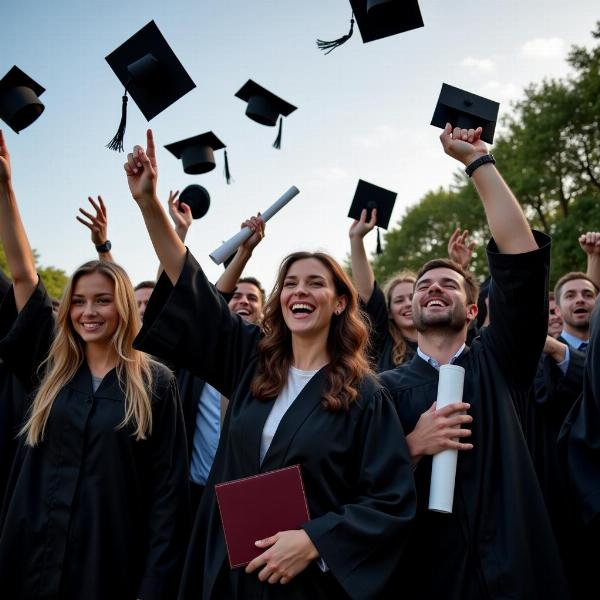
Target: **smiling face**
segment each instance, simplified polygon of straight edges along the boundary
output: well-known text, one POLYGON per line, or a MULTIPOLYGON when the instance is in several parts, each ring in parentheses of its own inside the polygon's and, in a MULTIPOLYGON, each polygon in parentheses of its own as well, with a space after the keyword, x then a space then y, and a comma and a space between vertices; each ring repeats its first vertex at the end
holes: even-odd
POLYGON ((115 302, 113 281, 107 276, 97 272, 83 275, 78 279, 73 289, 69 313, 72 325, 75 331, 86 343, 109 344, 117 328, 119 317, 115 302))
POLYGON ((307 336, 317 336, 328 332, 330 324, 334 314, 339 313, 346 307, 346 296, 338 296, 329 270, 320 260, 313 258, 296 260, 289 268, 284 278, 279 300, 284 320, 287 326, 293 335, 307 336))
POLYGON ((236 288, 229 303, 229 307, 232 312, 239 315, 245 320, 252 323, 257 323, 260 319, 263 307, 262 304, 262 294, 256 285, 246 282, 242 282, 237 284, 236 288))
POLYGON ((414 283, 406 281, 399 283, 392 288, 389 295, 389 315, 391 319, 401 331, 413 328, 414 324, 412 314, 412 303, 414 283))
POLYGON ((551 299, 549 302, 549 312, 548 331, 548 335, 555 338, 559 336, 562 331, 563 325, 563 321, 560 314, 560 311, 557 306, 555 301, 551 299))
POLYGON ((477 315, 477 304, 468 304, 462 275, 449 268, 441 267, 427 270, 416 283, 412 303, 414 325, 420 333, 437 330, 447 330, 456 332, 465 329, 468 325, 477 315))
POLYGON ((590 319, 594 306, 597 294, 593 284, 589 281, 584 279, 574 279, 564 283, 561 287, 559 300, 558 304, 563 321, 565 331, 572 334, 585 333, 589 330, 590 319))

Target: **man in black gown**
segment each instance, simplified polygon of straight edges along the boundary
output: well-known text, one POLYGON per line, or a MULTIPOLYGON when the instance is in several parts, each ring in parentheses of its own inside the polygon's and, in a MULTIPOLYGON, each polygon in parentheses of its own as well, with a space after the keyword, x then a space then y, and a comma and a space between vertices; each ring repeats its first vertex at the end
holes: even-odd
POLYGON ((425 265, 418 274, 413 301, 413 316, 418 332, 418 352, 411 362, 380 376, 391 393, 406 433, 414 463, 418 502, 416 522, 404 562, 398 575, 398 587, 406 598, 434 599, 529 598, 569 598, 559 556, 522 430, 525 406, 546 336, 548 316, 548 274, 550 242, 548 236, 531 232, 520 206, 497 171, 488 152, 477 131, 453 129, 448 125, 440 137, 446 153, 468 166, 484 207, 492 235, 487 251, 491 276, 490 295, 491 323, 468 349, 465 345, 468 324, 477 317, 476 296, 459 266, 425 265), (432 512, 427 509, 431 471, 431 455, 447 447, 465 451, 459 453, 452 515, 432 512), (439 365, 453 362, 465 368, 464 401, 470 404, 472 446, 463 442, 469 431, 450 427, 467 424, 469 418, 458 413, 465 406, 458 403, 453 409, 431 410, 436 397, 439 365))

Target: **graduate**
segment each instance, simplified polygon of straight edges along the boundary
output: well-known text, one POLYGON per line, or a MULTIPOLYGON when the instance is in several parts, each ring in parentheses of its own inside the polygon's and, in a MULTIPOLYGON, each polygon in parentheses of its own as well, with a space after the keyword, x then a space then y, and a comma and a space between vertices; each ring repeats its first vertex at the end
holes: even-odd
POLYGON ((77 270, 67 286, 55 320, 50 299, 35 270, 34 259, 20 217, 12 185, 9 153, 0 131, 0 235, 14 283, 0 309, 0 356, 17 376, 29 394, 24 419, 19 424, 18 445, 0 517, 0 578, 3 597, 32 600, 54 598, 65 600, 171 600, 176 594, 188 529, 187 453, 174 376, 165 368, 131 346, 140 325, 130 281, 123 269, 109 261, 90 261, 77 270))
POLYGON ((377 225, 377 209, 371 210, 371 218, 367 220, 367 209, 363 209, 359 218, 354 221, 349 231, 351 253, 352 275, 364 309, 371 322, 371 348, 377 372, 392 369, 413 357, 416 347, 416 331, 412 317, 412 298, 415 279, 414 272, 403 271, 391 277, 383 291, 377 283, 364 246, 364 237, 377 225))
POLYGON ((526 402, 546 336, 548 317, 548 277, 550 237, 531 231, 520 206, 494 166, 494 160, 481 138, 481 128, 465 130, 447 125, 440 137, 444 151, 467 167, 483 203, 492 237, 487 250, 491 277, 490 294, 491 322, 467 348, 467 328, 477 315, 477 286, 471 275, 458 264, 444 259, 430 261, 418 271, 413 300, 413 317, 418 333, 418 353, 410 362, 379 376, 390 392, 401 419, 415 466, 418 503, 416 520, 398 578, 406 598, 434 599, 569 598, 555 541, 522 430, 526 402), (432 455, 448 448, 459 450, 452 514, 428 511, 432 455), (452 362, 465 368, 463 401, 437 411, 435 407, 439 366, 452 362))
POLYGON ((415 500, 410 461, 399 420, 383 389, 372 377, 364 350, 369 335, 358 310, 356 292, 340 266, 327 254, 299 252, 288 256, 281 265, 274 291, 264 310, 263 331, 233 313, 170 227, 156 194, 157 167, 152 133, 148 130, 146 150, 137 145, 124 165, 132 195, 140 209, 164 272, 150 300, 136 346, 155 355, 169 357, 209 383, 230 399, 217 453, 194 525, 180 592, 180 599, 220 598, 307 599, 344 598, 367 599, 390 596, 389 580, 402 558, 407 529, 414 515, 415 500), (300 464, 311 519, 298 530, 278 532, 256 544, 263 552, 245 568, 231 570, 229 562, 213 485, 296 464, 300 464))

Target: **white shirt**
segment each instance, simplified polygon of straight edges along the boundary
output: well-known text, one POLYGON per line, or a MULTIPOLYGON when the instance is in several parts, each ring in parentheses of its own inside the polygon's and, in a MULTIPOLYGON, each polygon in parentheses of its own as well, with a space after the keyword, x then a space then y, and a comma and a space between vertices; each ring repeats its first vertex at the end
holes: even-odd
POLYGON ((270 446, 280 422, 287 411, 308 382, 319 370, 305 371, 290 366, 287 382, 276 399, 273 405, 270 413, 265 423, 262 434, 260 453, 261 464, 270 446))

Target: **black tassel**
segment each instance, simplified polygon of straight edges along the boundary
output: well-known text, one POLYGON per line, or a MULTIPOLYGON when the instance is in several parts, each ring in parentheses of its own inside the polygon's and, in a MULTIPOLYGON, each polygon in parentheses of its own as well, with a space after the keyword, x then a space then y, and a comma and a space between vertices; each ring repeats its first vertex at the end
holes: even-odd
POLYGON ((273 144, 273 147, 277 149, 281 149, 282 133, 282 127, 283 117, 280 117, 279 122, 279 129, 278 134, 273 144))
POLYGON ((331 41, 324 41, 319 39, 318 38, 316 42, 319 49, 323 51, 326 51, 325 54, 328 54, 335 49, 349 40, 353 33, 354 21, 355 23, 353 13, 351 17, 351 22, 350 29, 348 34, 338 39, 331 41))
POLYGON ((377 231, 377 243, 376 252, 378 255, 382 255, 383 253, 380 236, 380 230, 378 226, 377 231))
POLYGON ((225 149, 224 154, 224 174, 226 179, 226 183, 229 184, 232 182, 232 179, 229 166, 227 151, 225 149))
POLYGON ((117 132, 113 138, 106 147, 112 150, 119 152, 123 152, 124 148, 123 144, 127 118, 127 104, 128 100, 127 93, 127 87, 122 98, 122 112, 121 121, 118 128, 117 132))

